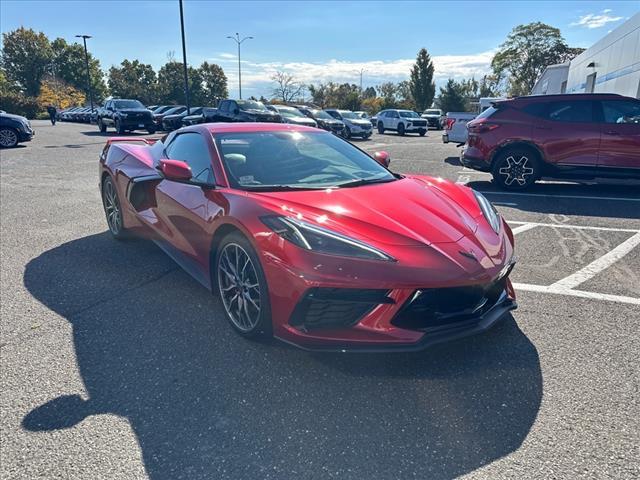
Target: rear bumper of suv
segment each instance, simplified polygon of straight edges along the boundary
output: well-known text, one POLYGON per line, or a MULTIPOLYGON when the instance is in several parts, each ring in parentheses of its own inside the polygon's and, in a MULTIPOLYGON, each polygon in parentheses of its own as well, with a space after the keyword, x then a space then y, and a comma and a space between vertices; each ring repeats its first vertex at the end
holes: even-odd
POLYGON ((462 164, 466 167, 476 170, 487 172, 491 171, 491 167, 490 163, 485 160, 478 149, 465 145, 462 150, 460 156, 460 160, 462 164))

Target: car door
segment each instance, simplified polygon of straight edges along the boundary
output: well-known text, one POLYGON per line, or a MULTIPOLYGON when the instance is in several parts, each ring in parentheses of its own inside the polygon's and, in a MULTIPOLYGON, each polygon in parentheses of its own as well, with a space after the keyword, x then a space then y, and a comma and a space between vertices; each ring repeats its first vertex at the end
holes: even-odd
POLYGON ((640 169, 640 100, 628 99, 604 100, 598 102, 601 107, 601 114, 599 118, 602 136, 598 158, 598 167, 608 168, 629 168, 640 169))
POLYGON ((398 112, 394 110, 391 110, 386 113, 385 118, 385 128, 387 128, 395 130, 397 129, 399 120, 399 116, 398 112))
POLYGON ((113 125, 113 102, 111 101, 107 101, 105 105, 103 118, 102 120, 104 124, 109 125, 113 125))
POLYGON ((176 135, 165 149, 165 157, 174 160, 181 160, 189 164, 193 175, 189 182, 181 182, 163 179, 156 188, 156 216, 162 221, 158 223, 164 227, 158 232, 162 237, 161 246, 179 263, 204 284, 208 285, 209 280, 208 276, 212 221, 222 211, 222 196, 211 187, 215 184, 212 161, 213 150, 204 136, 197 132, 184 132, 176 135))
POLYGON ((594 121, 595 102, 591 100, 571 100, 553 101, 548 103, 545 110, 540 119, 533 124, 532 135, 535 142, 542 151, 546 161, 559 166, 577 166, 596 167, 598 160, 598 152, 600 144, 600 125, 594 121))

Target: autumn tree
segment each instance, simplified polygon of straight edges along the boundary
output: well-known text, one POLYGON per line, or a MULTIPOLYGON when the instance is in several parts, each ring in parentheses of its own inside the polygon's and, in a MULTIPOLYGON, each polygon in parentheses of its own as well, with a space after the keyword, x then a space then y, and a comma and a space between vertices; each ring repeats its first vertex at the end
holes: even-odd
MULTIPOLYGON (((69 85, 86 93, 88 98, 87 83, 87 74, 84 48, 82 44, 75 42, 70 44, 62 38, 57 38, 51 44, 53 54, 50 72, 54 73, 59 78, 69 85)), ((88 53, 89 65, 89 69, 91 80, 91 87, 93 94, 94 100, 99 103, 106 97, 108 93, 106 84, 104 80, 104 73, 101 68, 100 62, 90 53, 88 53)))
POLYGON ((44 33, 21 27, 13 31, 3 34, 2 50, 0 56, 0 63, 8 80, 16 84, 26 96, 35 96, 39 94, 42 79, 50 67, 53 54, 50 42, 44 33))

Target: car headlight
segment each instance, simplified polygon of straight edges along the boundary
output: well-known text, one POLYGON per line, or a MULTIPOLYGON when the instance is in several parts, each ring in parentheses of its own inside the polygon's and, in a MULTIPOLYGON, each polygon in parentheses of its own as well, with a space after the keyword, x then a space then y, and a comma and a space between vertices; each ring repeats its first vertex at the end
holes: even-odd
POLYGON ((266 216, 261 218, 263 223, 280 236, 301 248, 326 254, 332 255, 352 257, 371 260, 396 261, 393 257, 378 249, 365 243, 340 234, 336 232, 287 216, 266 216))
POLYGON ((491 203, 486 197, 477 191, 473 190, 476 199, 484 216, 495 232, 498 233, 500 229, 500 217, 494 206, 491 203))

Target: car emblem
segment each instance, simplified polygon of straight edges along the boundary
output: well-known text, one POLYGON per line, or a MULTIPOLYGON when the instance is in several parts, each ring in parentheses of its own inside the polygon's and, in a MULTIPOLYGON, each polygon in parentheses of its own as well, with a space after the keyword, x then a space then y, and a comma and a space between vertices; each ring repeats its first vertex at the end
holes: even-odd
POLYGON ((460 250, 459 253, 465 257, 473 260, 477 262, 479 261, 473 251, 468 251, 470 252, 460 250))

